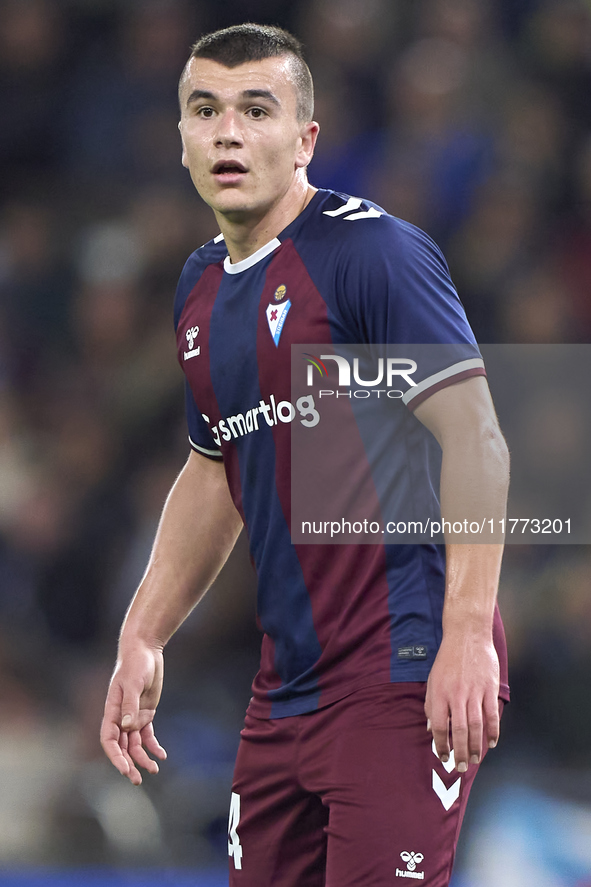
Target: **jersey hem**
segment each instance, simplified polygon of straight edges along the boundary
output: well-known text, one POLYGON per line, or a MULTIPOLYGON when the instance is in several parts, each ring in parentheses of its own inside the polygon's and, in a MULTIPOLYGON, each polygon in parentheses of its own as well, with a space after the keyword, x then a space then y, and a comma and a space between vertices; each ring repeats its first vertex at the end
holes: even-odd
MULTIPOLYGON (((278 702, 267 700, 252 698, 247 708, 246 713, 261 720, 271 720, 311 713, 320 710, 345 698, 358 690, 384 684, 401 683, 426 683, 432 664, 426 669, 415 670, 404 677, 393 677, 389 680, 384 680, 383 676, 376 676, 376 680, 365 680, 354 684, 346 689, 330 694, 322 694, 317 692, 310 696, 295 698, 278 702), (322 703, 318 704, 320 698, 322 703)), ((510 703, 510 687, 503 682, 499 689, 499 698, 505 703, 510 703)))
POLYGON ((311 694, 284 700, 275 701, 271 699, 261 699, 253 698, 249 704, 246 712, 260 719, 275 719, 309 713, 323 708, 365 687, 391 683, 382 673, 376 676, 375 680, 365 679, 340 690, 327 693, 317 690, 311 694))

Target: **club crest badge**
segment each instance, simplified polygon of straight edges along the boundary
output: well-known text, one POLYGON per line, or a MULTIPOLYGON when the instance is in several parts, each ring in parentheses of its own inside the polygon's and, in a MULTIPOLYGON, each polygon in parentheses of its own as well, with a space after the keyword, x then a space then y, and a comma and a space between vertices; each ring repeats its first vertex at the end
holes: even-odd
POLYGON ((291 302, 289 299, 281 304, 271 303, 266 307, 266 314, 270 332, 277 348, 282 330, 288 313, 291 306, 291 302))

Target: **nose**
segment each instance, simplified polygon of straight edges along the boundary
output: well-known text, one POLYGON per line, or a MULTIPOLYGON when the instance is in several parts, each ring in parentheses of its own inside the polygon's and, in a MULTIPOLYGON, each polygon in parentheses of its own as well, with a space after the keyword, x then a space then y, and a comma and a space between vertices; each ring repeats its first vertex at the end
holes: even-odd
POLYGON ((219 116, 219 121, 215 136, 215 140, 216 146, 227 148, 228 147, 242 146, 242 136, 236 114, 233 110, 228 110, 219 116))

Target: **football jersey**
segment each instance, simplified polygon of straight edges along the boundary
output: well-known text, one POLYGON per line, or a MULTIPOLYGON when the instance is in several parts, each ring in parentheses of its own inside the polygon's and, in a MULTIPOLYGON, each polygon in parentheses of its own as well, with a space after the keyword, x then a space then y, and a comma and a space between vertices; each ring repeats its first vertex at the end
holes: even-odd
MULTIPOLYGON (((409 477, 405 463, 427 461, 423 471, 433 474, 433 451, 411 409, 439 388, 486 371, 441 251, 425 233, 367 201, 320 189, 298 217, 274 239, 246 259, 232 265, 221 235, 192 253, 179 280, 175 306, 178 358, 186 377, 186 403, 190 445, 205 457, 223 460, 232 499, 245 524, 257 580, 257 619, 263 634, 260 669, 255 678, 249 710, 256 717, 280 717, 312 711, 365 686, 390 681, 426 681, 441 641, 445 567, 443 544, 369 544, 292 541, 292 430, 311 441, 327 424, 322 417, 329 400, 307 386, 306 365, 337 363, 347 345, 451 345, 422 363, 397 403, 399 423, 414 422, 411 434, 423 433, 413 448, 390 446, 393 477, 409 477), (294 394, 292 346, 302 346, 302 390, 294 394)), ((348 500, 384 504, 365 464, 371 447, 361 426, 347 435, 347 447, 333 446, 336 471, 346 472, 348 500)), ((501 696, 508 698, 506 648, 498 609, 493 630, 501 667, 501 696)), ((352 415, 360 405, 349 396, 352 415)))

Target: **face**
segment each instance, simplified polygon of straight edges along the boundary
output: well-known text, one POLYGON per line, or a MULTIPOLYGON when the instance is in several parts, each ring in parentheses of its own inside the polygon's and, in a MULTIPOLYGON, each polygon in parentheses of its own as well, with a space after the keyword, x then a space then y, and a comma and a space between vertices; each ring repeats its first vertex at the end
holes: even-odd
POLYGON ((229 68, 208 59, 191 59, 186 69, 180 93, 181 107, 180 129, 183 146, 182 162, 189 170, 196 189, 218 216, 236 222, 264 217, 278 205, 301 193, 297 186, 305 179, 305 168, 311 159, 318 128, 316 123, 301 124, 296 115, 296 95, 288 57, 274 57, 229 68))

